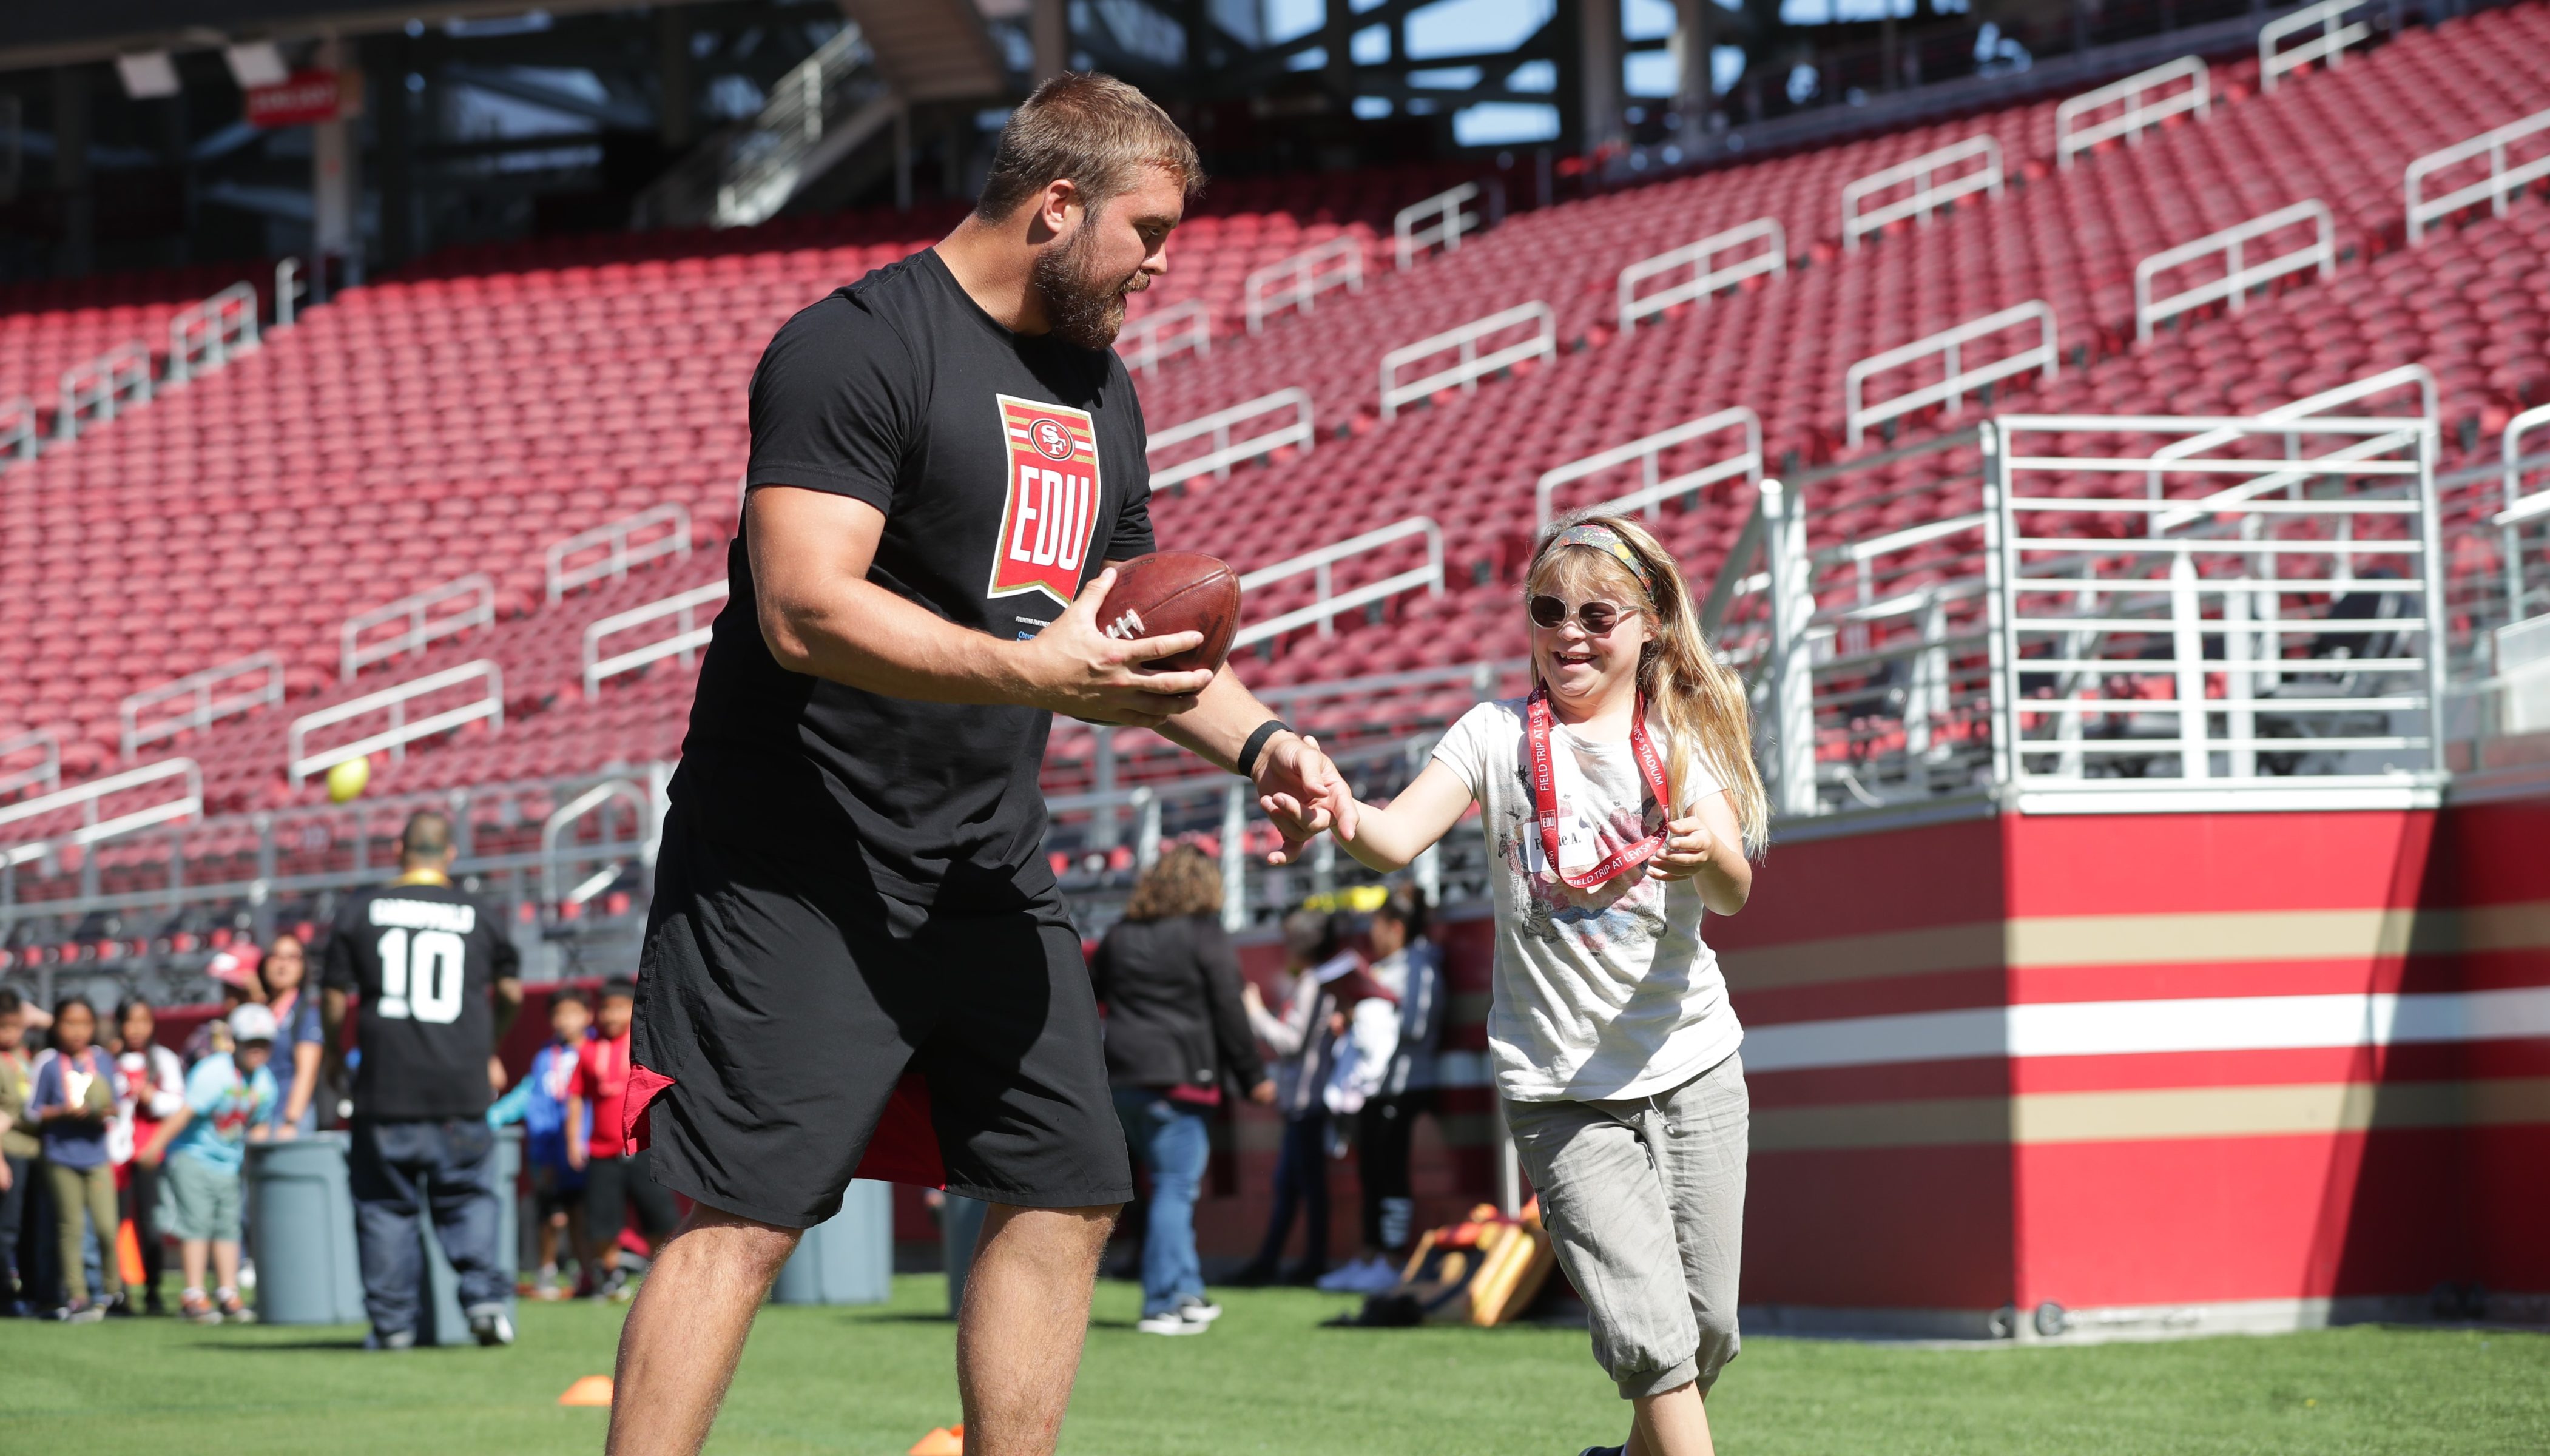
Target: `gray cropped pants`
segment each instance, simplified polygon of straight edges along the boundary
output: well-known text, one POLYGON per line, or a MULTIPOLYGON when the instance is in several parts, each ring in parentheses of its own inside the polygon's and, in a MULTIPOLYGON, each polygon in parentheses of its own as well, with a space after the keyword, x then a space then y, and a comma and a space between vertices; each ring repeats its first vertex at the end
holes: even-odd
POLYGON ((1503 1102, 1522 1166, 1534 1186, 1559 1263, 1588 1308, 1594 1356, 1627 1400, 1661 1394, 1695 1381, 1704 1396, 1738 1350, 1737 1300, 1750 1104, 1739 1055, 1731 1055, 1691 1081, 1654 1098, 1596 1102, 1503 1102))

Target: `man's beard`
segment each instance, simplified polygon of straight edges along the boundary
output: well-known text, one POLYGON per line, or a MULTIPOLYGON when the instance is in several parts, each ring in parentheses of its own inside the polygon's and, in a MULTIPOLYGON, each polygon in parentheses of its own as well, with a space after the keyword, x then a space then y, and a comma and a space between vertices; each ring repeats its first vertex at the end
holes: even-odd
POLYGON ((1111 347, 1125 321, 1127 293, 1146 287, 1148 277, 1137 270, 1126 279, 1104 280, 1093 277, 1088 262, 1096 241, 1094 218, 1088 218, 1070 240, 1037 255, 1031 268, 1031 282, 1041 301, 1052 338, 1092 351, 1111 347))

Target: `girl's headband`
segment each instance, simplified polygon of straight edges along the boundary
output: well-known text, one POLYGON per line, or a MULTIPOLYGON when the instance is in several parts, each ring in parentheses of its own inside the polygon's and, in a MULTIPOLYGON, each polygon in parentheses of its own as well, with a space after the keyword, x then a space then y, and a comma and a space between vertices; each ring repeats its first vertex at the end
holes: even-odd
POLYGON ((1631 571, 1652 603, 1654 596, 1654 585, 1650 569, 1637 554, 1615 531, 1597 524, 1581 524, 1566 529, 1552 541, 1552 549, 1572 545, 1582 545, 1605 551, 1618 560, 1631 571))

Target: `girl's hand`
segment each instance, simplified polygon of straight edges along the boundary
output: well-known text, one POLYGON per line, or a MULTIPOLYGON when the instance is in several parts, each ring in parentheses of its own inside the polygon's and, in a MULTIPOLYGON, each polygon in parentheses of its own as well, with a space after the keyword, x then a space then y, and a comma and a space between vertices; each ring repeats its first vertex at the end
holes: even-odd
POLYGON ((1664 852, 1648 862, 1650 878, 1665 881, 1688 880, 1711 862, 1716 847, 1714 836, 1700 818, 1695 816, 1669 822, 1666 826, 1667 839, 1664 852))

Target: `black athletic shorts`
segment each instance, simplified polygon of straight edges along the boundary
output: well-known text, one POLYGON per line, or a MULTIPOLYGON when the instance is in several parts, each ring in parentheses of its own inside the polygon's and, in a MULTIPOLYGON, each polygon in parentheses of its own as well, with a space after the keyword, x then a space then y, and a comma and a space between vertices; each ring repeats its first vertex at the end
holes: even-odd
POLYGON ((997 1203, 1039 1208, 1099 1207, 1130 1201, 1129 1156, 1112 1104, 1094 997, 1078 934, 1055 892, 1018 913, 961 916, 910 905, 788 857, 697 833, 678 805, 665 824, 637 998, 633 1062, 671 1080, 649 1106, 655 1181, 714 1208, 780 1226, 809 1227, 834 1214, 898 1080, 911 1068, 927 1081, 932 1124, 949 1191, 997 1203))

